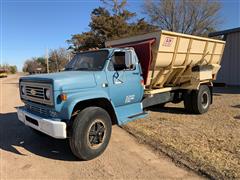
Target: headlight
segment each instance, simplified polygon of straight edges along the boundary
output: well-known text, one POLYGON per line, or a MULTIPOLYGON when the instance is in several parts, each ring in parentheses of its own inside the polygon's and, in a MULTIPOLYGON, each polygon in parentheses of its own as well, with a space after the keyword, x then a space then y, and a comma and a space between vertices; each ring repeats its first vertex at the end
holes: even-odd
POLYGON ((51 97, 51 93, 50 89, 46 89, 45 92, 45 98, 49 100, 51 97))
POLYGON ((21 92, 24 96, 26 93, 26 91, 25 86, 21 86, 21 92))

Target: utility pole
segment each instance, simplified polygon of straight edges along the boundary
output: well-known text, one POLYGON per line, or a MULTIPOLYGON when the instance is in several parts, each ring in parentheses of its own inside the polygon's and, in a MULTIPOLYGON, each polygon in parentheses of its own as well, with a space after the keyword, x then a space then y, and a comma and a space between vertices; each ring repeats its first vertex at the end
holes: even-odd
POLYGON ((49 73, 49 60, 48 51, 48 47, 46 50, 46 61, 47 69, 47 73, 49 73))
POLYGON ((71 58, 70 53, 68 53, 67 57, 68 55, 68 62, 70 62, 71 58))

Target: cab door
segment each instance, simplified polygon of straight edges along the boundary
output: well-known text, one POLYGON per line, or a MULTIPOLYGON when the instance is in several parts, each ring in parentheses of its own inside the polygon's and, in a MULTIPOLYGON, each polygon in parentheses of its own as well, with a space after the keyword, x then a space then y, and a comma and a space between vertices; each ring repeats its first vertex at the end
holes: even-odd
POLYGON ((143 94, 143 87, 141 84, 142 77, 141 76, 137 58, 134 52, 130 50, 126 50, 122 51, 115 51, 108 65, 107 71, 106 71, 109 88, 109 94, 113 103, 116 107, 124 105, 136 103, 141 101, 143 94))

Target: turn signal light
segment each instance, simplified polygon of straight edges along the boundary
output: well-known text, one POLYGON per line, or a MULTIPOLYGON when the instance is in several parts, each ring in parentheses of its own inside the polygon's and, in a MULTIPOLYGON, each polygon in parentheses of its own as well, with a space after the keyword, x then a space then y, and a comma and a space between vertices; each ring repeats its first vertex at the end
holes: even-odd
POLYGON ((144 80, 141 80, 141 85, 144 86, 144 80))
POLYGON ((62 93, 60 96, 60 97, 62 101, 66 101, 67 99, 67 94, 66 93, 62 93))

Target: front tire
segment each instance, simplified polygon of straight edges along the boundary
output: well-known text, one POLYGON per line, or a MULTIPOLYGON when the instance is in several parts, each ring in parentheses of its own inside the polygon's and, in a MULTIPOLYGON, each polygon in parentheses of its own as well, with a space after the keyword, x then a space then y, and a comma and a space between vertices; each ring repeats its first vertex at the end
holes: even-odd
POLYGON ((103 109, 99 107, 88 107, 83 110, 78 114, 74 120, 72 128, 72 134, 69 140, 71 150, 72 150, 73 154, 81 160, 90 160, 102 154, 106 148, 109 142, 111 136, 112 126, 111 119, 108 113, 103 109))

